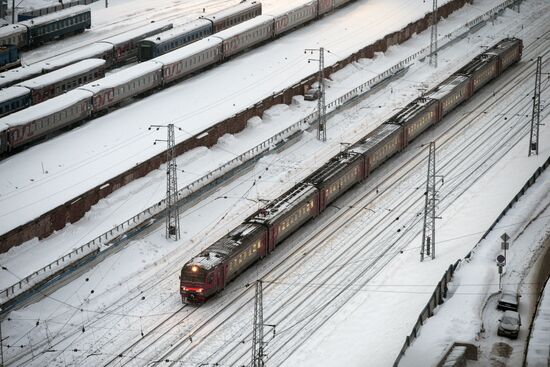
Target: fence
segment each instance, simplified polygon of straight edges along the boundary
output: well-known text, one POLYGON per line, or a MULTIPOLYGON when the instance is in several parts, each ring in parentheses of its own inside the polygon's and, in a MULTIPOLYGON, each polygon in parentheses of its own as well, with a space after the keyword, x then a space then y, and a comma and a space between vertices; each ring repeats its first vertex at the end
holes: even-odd
POLYGON ((70 0, 61 3, 49 6, 18 13, 18 17, 17 18, 18 22, 30 19, 55 12, 78 5, 87 5, 100 0, 70 0))
MULTIPOLYGON (((165 209, 166 205, 164 199, 159 202, 74 250, 70 253, 38 270, 11 286, 4 289, 0 295, 0 304, 15 297, 39 282, 51 276, 52 272, 58 271, 79 258, 93 252, 99 251, 102 244, 106 245, 115 238, 151 218, 165 209)), ((309 115, 272 137, 179 190, 177 196, 179 201, 219 178, 232 169, 256 157, 297 132, 306 129, 317 120, 317 111, 309 115)), ((428 46, 413 54, 357 87, 347 92, 327 105, 327 112, 331 113, 355 99, 364 95, 374 86, 410 66, 413 61, 422 59, 429 55, 430 47, 428 46)), ((463 37, 469 32, 470 28, 475 26, 518 0, 508 0, 456 30, 442 37, 438 42, 443 48, 452 42, 463 37)))

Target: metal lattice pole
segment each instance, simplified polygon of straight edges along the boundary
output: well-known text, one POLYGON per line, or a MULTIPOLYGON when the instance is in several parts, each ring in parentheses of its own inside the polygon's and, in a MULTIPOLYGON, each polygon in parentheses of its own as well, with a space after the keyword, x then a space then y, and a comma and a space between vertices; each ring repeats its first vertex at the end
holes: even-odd
POLYGON ((435 213, 437 196, 436 198, 436 181, 435 158, 436 147, 435 146, 435 142, 431 142, 429 148, 429 154, 427 178, 425 197, 424 220, 421 251, 421 261, 423 261, 425 253, 433 259, 435 258, 435 221, 436 217, 435 213))
POLYGON ((431 34, 430 53, 429 64, 437 68, 437 57, 438 49, 437 40, 438 34, 437 30, 438 18, 438 7, 437 0, 433 0, 433 8, 431 20, 431 34))
POLYGON ((264 336, 263 321, 263 301, 262 297, 263 291, 262 281, 258 280, 256 284, 255 304, 254 315, 254 322, 252 354, 252 360, 251 367, 264 367, 264 344, 263 340, 264 336))
MULTIPOLYGON (((177 195, 177 166, 175 148, 175 141, 174 124, 170 124, 166 125, 153 125, 148 129, 166 127, 168 132, 166 143, 167 141, 167 154, 166 158, 167 168, 166 203, 166 238, 169 239, 179 240, 180 236, 179 209, 177 204, 178 200, 177 195)), ((157 139, 155 142, 162 141, 157 139)))
POLYGON ((531 126, 530 135, 529 152, 528 156, 534 155, 538 155, 539 147, 539 138, 540 116, 540 105, 541 83, 541 74, 542 58, 540 55, 537 59, 536 73, 535 78, 535 85, 533 101, 533 106, 531 126))
POLYGON ((306 49, 305 51, 315 52, 319 52, 319 59, 308 59, 308 62, 313 61, 319 61, 319 66, 318 79, 320 95, 318 101, 318 139, 322 141, 326 141, 326 112, 325 95, 326 87, 325 89, 324 66, 324 53, 325 49, 322 47, 318 49, 306 49))

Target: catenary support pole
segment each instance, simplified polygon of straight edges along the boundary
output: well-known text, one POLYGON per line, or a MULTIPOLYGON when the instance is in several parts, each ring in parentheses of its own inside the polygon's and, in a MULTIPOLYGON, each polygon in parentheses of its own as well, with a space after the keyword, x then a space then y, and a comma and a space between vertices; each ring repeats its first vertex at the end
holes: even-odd
POLYGON ((534 155, 538 155, 539 149, 539 138, 540 116, 540 106, 541 84, 541 76, 542 58, 540 55, 537 59, 536 71, 535 76, 535 85, 533 101, 532 118, 531 123, 530 136, 529 151, 528 156, 534 155))
POLYGON ((322 141, 326 141, 326 112, 325 95, 326 87, 325 89, 324 66, 324 57, 325 49, 322 47, 318 49, 306 49, 305 52, 319 52, 319 59, 308 59, 308 63, 312 61, 318 61, 319 63, 318 81, 319 85, 319 90, 320 94, 318 100, 318 140, 322 141))

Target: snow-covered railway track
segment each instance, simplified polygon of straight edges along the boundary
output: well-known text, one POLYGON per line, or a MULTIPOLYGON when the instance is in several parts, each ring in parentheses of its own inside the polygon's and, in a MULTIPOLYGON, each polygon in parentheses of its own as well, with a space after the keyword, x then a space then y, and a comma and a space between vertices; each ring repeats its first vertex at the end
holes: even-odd
MULTIPOLYGON (((403 240, 412 239, 419 233, 413 229, 420 222, 420 218, 417 214, 409 218, 409 222, 399 232, 399 238, 391 238, 397 236, 392 231, 392 223, 394 217, 404 217, 411 213, 420 213, 423 204, 422 200, 401 199, 400 194, 395 198, 402 201, 398 204, 390 203, 393 215, 387 214, 368 228, 376 228, 385 224, 385 229, 378 231, 373 238, 366 238, 367 233, 359 237, 356 242, 368 241, 369 244, 383 235, 382 248, 371 248, 365 253, 355 252, 348 262, 358 257, 362 260, 374 259, 368 267, 363 269, 349 282, 345 286, 330 284, 329 281, 336 272, 331 273, 327 271, 335 264, 329 265, 316 275, 328 273, 332 275, 323 282, 319 283, 318 278, 313 278, 305 284, 298 282, 299 289, 294 292, 288 292, 288 288, 283 293, 288 296, 284 302, 280 302, 283 306, 275 312, 270 312, 268 308, 264 313, 269 323, 280 325, 284 324, 284 320, 308 320, 296 331, 304 330, 308 323, 316 321, 317 325, 309 328, 311 333, 325 322, 320 320, 327 320, 333 312, 322 318, 316 311, 313 318, 311 308, 320 312, 329 307, 333 301, 347 291, 356 291, 361 288, 385 266, 402 249, 398 247, 409 242, 403 240), (314 296, 316 292, 321 292, 328 287, 332 287, 339 290, 336 295, 319 308, 319 299, 314 296), (290 303, 298 304, 282 316, 278 313, 290 303), (296 314, 296 310, 306 309, 305 315, 296 314), (307 300, 312 300, 315 306, 307 304, 307 300), (364 280, 359 287, 355 284, 362 279, 364 280), (313 288, 313 292, 307 292, 308 287, 313 288), (383 247, 387 243, 391 243, 391 247, 383 247), (277 314, 277 319, 273 318, 277 314)), ((470 123, 458 125, 459 129, 448 129, 445 134, 451 133, 450 137, 442 134, 440 147, 444 148, 448 144, 458 141, 458 147, 454 147, 454 152, 460 153, 448 157, 440 168, 449 172, 460 172, 464 175, 458 179, 452 180, 445 190, 449 192, 442 200, 442 212, 472 184, 482 177, 486 170, 495 163, 526 134, 526 129, 521 126, 513 132, 509 132, 511 123, 502 124, 502 119, 496 118, 489 124, 484 125, 478 136, 468 140, 462 140, 461 135, 470 123), (483 150, 492 143, 493 155, 483 150), (508 136, 505 140, 497 134, 503 133, 508 136), (474 162, 469 166, 468 162, 474 162), (492 159, 492 163, 487 160, 492 159)), ((234 341, 217 349, 226 351, 221 356, 214 359, 216 355, 210 355, 203 360, 209 363, 230 364, 242 364, 248 356, 248 345, 244 346, 244 351, 228 362, 227 360, 237 349, 240 341, 249 341, 250 335, 233 335, 224 339, 234 341)), ((487 109, 497 105, 497 101, 489 95, 481 105, 469 113, 470 122, 482 116, 487 109), (476 116, 472 116, 476 111, 480 111, 476 116)), ((507 86, 507 91, 500 97, 513 92, 515 87, 525 80, 531 69, 529 66, 522 66, 520 70, 514 69, 516 80, 507 86)), ((278 354, 282 354, 285 360, 291 353, 284 346, 292 340, 293 351, 300 345, 294 338, 287 338, 282 345, 273 346, 275 352, 271 352, 269 358, 273 358, 278 354)), ((508 106, 507 113, 514 115, 518 113, 517 109, 523 103, 529 105, 529 96, 508 106)), ((180 354, 175 358, 165 358, 175 364, 189 359, 198 360, 190 355, 190 350, 180 354)), ((279 283, 278 277, 273 280, 269 279, 269 273, 264 290, 267 298, 272 298, 273 294, 270 290, 270 285, 279 283)), ((418 188, 422 189, 425 175, 421 174, 411 180, 419 183, 418 188)), ((425 161, 417 159, 412 168, 421 168, 425 161)), ((205 343, 212 332, 199 340, 205 343)), ((425 152, 418 152, 415 157, 425 156, 425 152)), ((316 243, 314 248, 319 250, 322 244, 316 243)), ((302 252, 304 248, 300 247, 294 254, 302 252)), ((213 330, 219 329, 221 325, 216 325, 213 330)), ((338 238, 338 243, 347 243, 338 238)), ((407 177, 406 181, 410 182, 412 177, 407 177)), ((331 231, 337 229, 328 225, 331 231)), ((374 204, 370 201, 365 207, 374 204)), ((353 296, 355 292, 350 292, 349 297, 353 296)), ((222 323, 227 324, 230 317, 222 323)), ((343 249, 344 254, 350 247, 343 249)), ((308 243, 315 242, 308 238, 308 243)), ((283 361, 278 360, 275 364, 279 364, 283 361)), ((347 264, 345 260, 339 264, 347 264)), ((235 323, 242 325, 244 321, 235 323)), ((346 302, 340 302, 340 307, 346 302)), ((406 171, 411 173, 411 168, 406 171)), ((276 343, 275 338, 271 343, 276 343)), ((313 255, 309 252, 308 257, 313 255)))

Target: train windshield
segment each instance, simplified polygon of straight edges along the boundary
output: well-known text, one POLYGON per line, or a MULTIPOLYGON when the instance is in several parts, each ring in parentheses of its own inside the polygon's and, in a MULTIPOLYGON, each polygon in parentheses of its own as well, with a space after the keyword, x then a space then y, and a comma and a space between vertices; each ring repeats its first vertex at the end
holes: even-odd
POLYGON ((203 269, 196 265, 188 265, 190 266, 185 266, 182 270, 182 274, 181 278, 182 282, 203 283, 205 282, 206 274, 206 273, 203 269))

